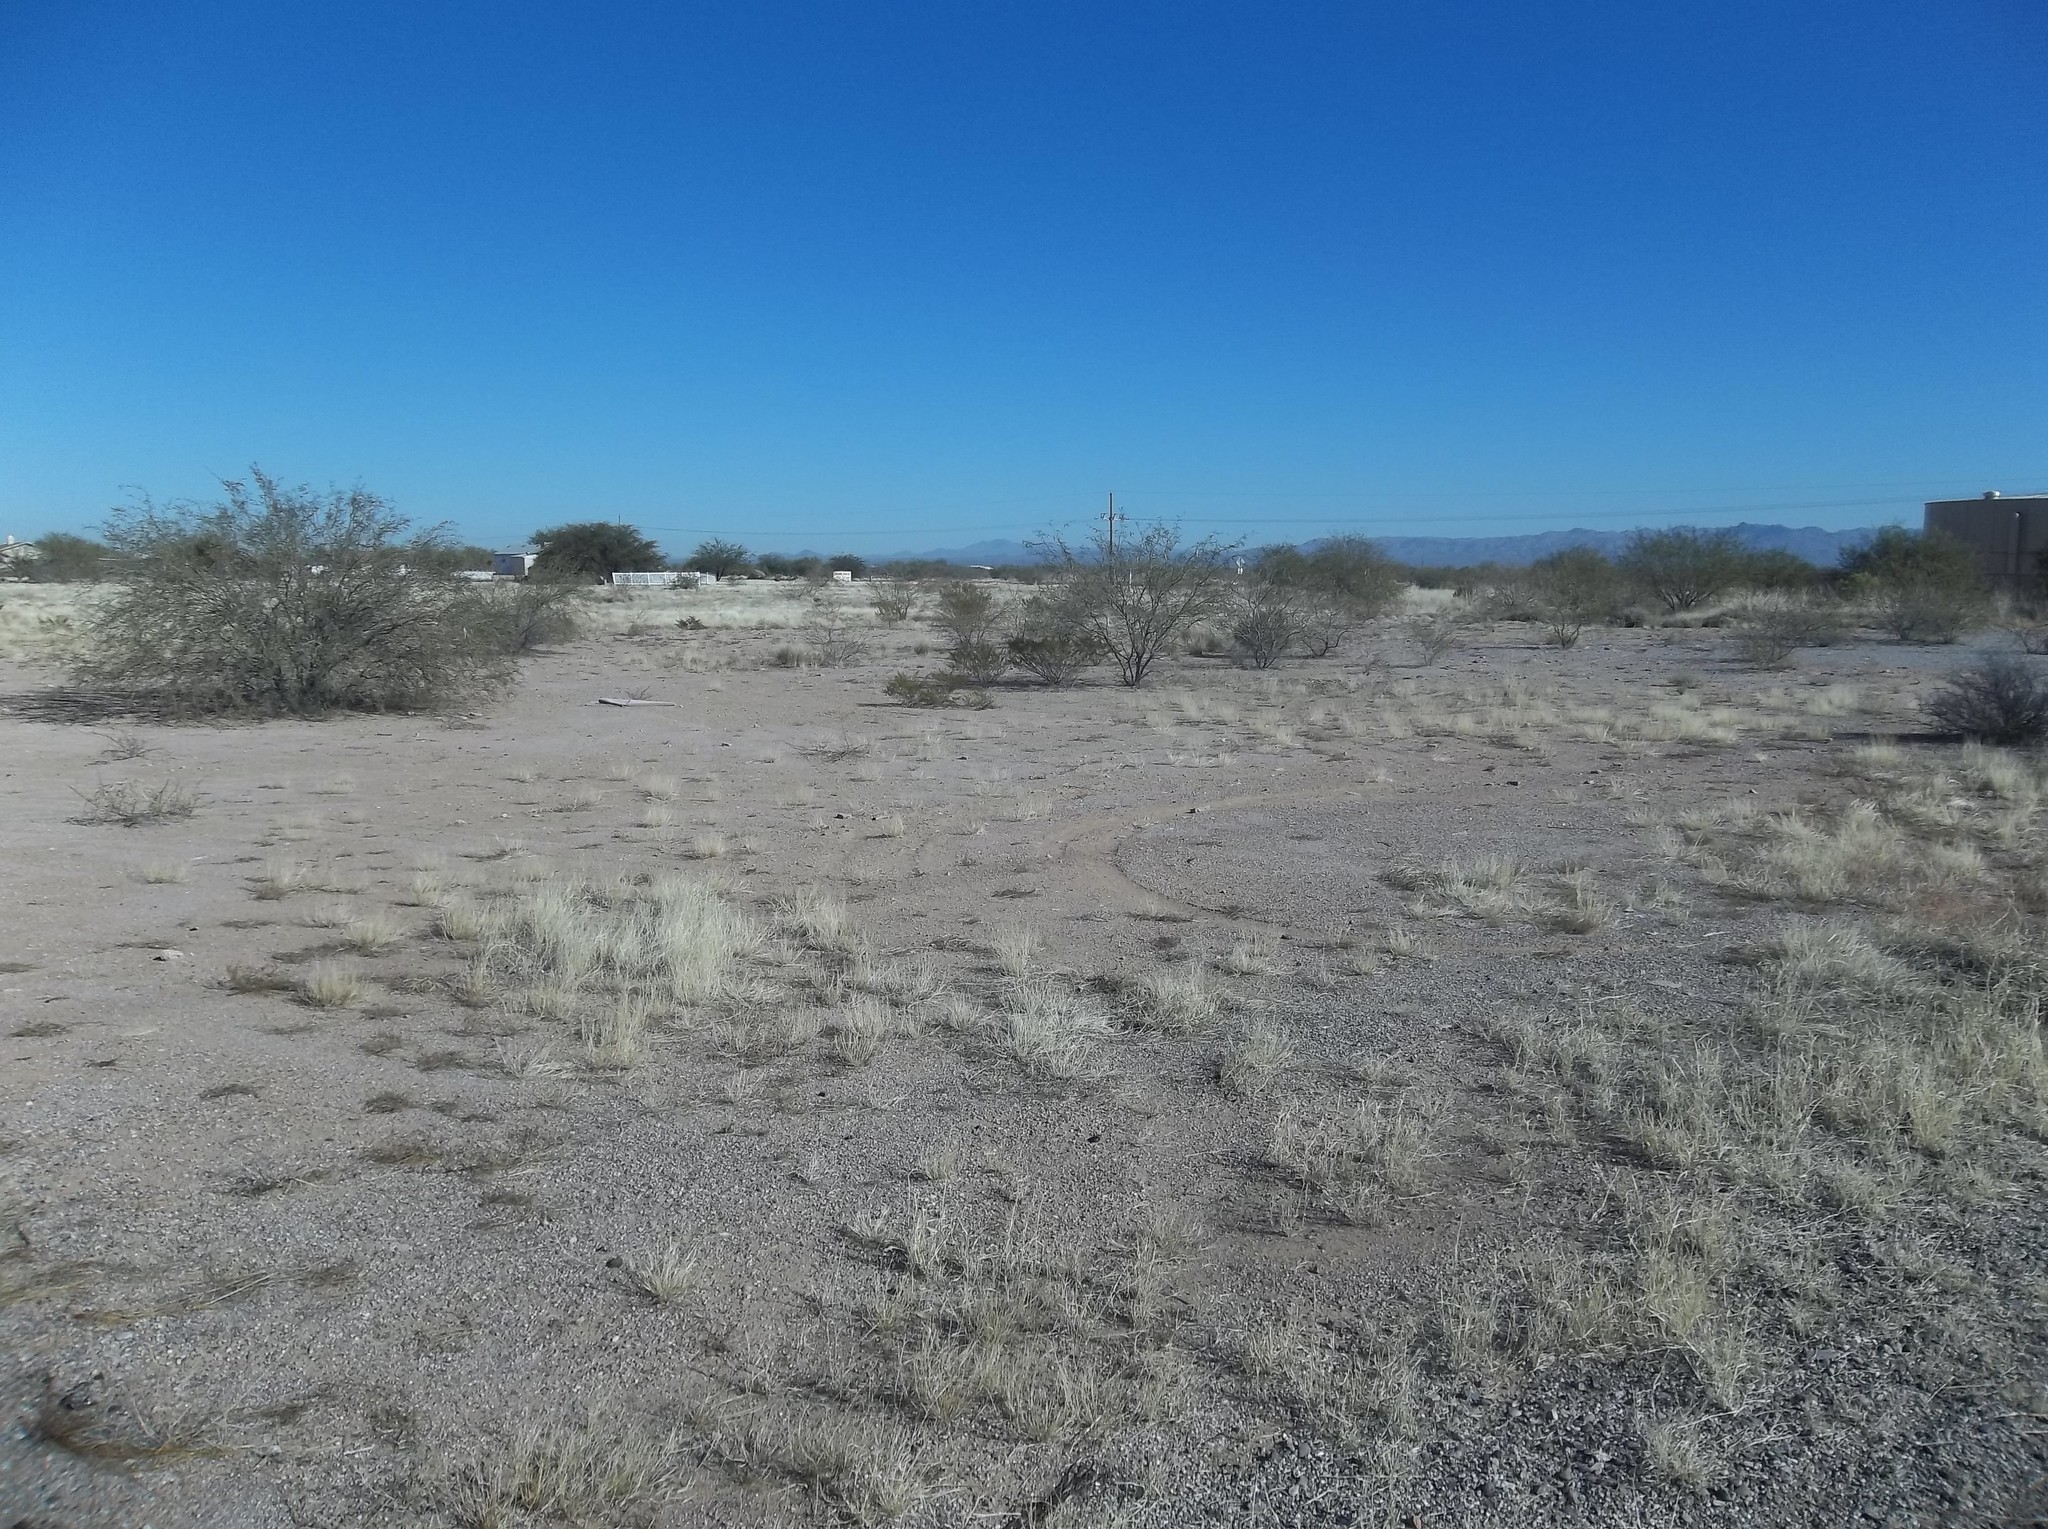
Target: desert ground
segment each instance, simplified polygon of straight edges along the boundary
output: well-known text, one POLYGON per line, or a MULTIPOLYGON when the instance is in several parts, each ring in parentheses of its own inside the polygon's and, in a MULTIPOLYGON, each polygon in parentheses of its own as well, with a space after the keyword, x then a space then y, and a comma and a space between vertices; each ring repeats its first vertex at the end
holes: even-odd
POLYGON ((1927 737, 1918 699, 1967 653, 1862 640, 1755 673, 1709 628, 1600 629, 1561 650, 1528 625, 1478 622, 1431 660, 1388 623, 1332 657, 1260 673, 1180 654, 1142 688, 995 686, 987 710, 889 705, 884 681, 939 665, 928 629, 863 623, 844 664, 808 664, 772 594, 651 594, 603 605, 583 637, 527 660, 513 693, 468 715, 178 726, 100 714, 64 698, 32 639, 63 616, 0 590, 0 851, 9 920, 0 962, 1 1523, 23 1526, 683 1524, 1282 1525, 2025 1525, 2048 1515, 2048 1074, 2040 1047, 2048 776, 2041 760, 1927 737))

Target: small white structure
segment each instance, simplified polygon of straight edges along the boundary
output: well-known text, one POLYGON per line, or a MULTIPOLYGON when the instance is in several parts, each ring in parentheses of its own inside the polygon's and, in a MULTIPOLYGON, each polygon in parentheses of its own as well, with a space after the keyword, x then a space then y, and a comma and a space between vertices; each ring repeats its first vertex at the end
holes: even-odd
POLYGON ((496 576, 492 571, 467 569, 468 570, 456 570, 453 574, 455 580, 473 582, 492 582, 496 576))
POLYGON ((653 587, 666 588, 675 586, 682 576, 670 571, 614 571, 608 576, 612 586, 627 587, 653 587))
POLYGON ((526 578, 538 558, 538 552, 530 548, 512 551, 492 553, 492 572, 495 577, 526 578))
POLYGON ((832 582, 839 584, 850 584, 854 582, 855 576, 851 570, 842 569, 833 571, 831 575, 832 582))
POLYGON ((0 577, 28 577, 28 565, 39 559, 41 555, 33 543, 18 542, 10 534, 0 548, 0 577))

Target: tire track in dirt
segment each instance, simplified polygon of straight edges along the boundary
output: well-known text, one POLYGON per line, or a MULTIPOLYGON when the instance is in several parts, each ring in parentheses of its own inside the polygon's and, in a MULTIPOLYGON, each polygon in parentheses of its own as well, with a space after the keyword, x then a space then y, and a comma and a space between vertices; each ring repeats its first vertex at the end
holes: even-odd
POLYGON ((1280 792, 1251 792, 1200 801, 1192 805, 1155 806, 1138 813, 1101 813, 1057 828, 1034 841, 1049 862, 1062 868, 1068 888, 1098 907, 1126 914, 1145 914, 1163 909, 1189 917, 1200 915, 1272 930, 1293 930, 1294 924, 1233 908, 1211 906, 1152 889, 1132 876, 1116 858, 1118 850, 1133 836, 1180 818, 1244 809, 1296 806, 1334 806, 1367 801, 1369 788, 1320 786, 1280 792))

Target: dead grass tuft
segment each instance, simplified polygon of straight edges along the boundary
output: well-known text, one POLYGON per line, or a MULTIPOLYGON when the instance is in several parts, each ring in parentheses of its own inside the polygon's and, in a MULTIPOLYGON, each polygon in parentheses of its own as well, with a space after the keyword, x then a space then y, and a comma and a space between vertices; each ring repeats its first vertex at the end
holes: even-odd
POLYGON ((1003 995, 997 1040, 1000 1049, 1030 1077, 1065 1081, 1082 1075, 1093 1043, 1111 1033, 1107 1017, 1055 978, 1027 978, 1010 984, 1003 995))
POLYGON ((648 1300, 659 1305, 676 1305, 688 1300, 702 1288, 701 1252, 695 1247, 672 1241, 660 1249, 628 1255, 622 1260, 621 1269, 631 1287, 648 1300))
POLYGON ((330 1009, 352 1007, 362 1000, 364 985, 361 976, 350 969, 331 963, 315 963, 298 985, 298 993, 303 1002, 313 1007, 330 1009))
POLYGON ((1264 1092, 1282 1074, 1294 1065, 1297 1056, 1291 1041, 1279 1031, 1261 1022, 1250 1026, 1229 1045, 1218 1060, 1216 1068, 1217 1081, 1226 1093, 1243 1099, 1264 1092))
POLYGON ((1224 1007, 1224 997, 1200 961, 1190 961, 1170 969, 1148 971, 1137 982, 1139 1005, 1136 1022, 1145 1028, 1182 1036, 1205 1033, 1219 1023, 1224 1007))

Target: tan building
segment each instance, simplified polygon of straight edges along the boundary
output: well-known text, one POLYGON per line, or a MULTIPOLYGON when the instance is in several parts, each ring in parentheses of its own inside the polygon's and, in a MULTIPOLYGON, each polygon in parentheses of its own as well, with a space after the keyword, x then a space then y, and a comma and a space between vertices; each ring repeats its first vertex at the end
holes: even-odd
POLYGON ((1924 531, 1944 533, 1972 547, 1986 580, 2000 586, 2037 585, 2048 571, 2043 559, 2048 552, 2048 493, 2005 496, 1993 490, 1973 499, 1926 502, 1924 531))

